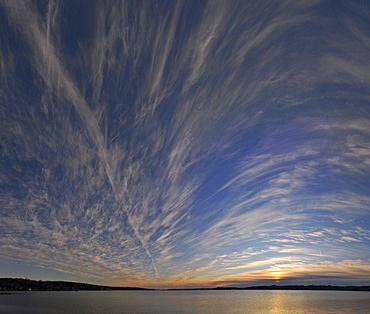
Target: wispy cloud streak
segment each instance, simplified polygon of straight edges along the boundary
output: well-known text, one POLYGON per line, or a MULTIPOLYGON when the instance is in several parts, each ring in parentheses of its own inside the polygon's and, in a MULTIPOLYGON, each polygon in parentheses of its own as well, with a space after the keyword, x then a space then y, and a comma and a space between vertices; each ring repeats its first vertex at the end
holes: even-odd
POLYGON ((365 252, 369 245, 369 192, 370 154, 368 49, 370 41, 367 28, 357 16, 367 16, 356 4, 342 4, 330 15, 332 4, 321 1, 263 1, 254 3, 218 1, 159 1, 59 2, 5 1, 1 2, 2 25, 0 54, 1 154, 0 238, 2 259, 27 263, 91 278, 108 278, 113 282, 141 283, 150 286, 175 286, 222 282, 254 281, 265 273, 266 279, 274 277, 278 266, 284 276, 308 278, 307 268, 311 265, 321 274, 326 266, 346 278, 359 276, 343 261, 353 259, 366 260, 365 252))

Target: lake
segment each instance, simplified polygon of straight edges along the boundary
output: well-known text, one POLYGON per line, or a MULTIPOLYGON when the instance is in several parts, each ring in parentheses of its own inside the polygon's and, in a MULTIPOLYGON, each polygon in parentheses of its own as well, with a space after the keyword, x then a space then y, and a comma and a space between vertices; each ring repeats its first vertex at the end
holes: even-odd
POLYGON ((0 313, 5 314, 15 313, 20 314, 44 313, 53 314, 72 313, 87 314, 101 313, 105 314, 126 313, 134 314, 139 313, 172 313, 176 314, 209 313, 215 314, 234 313, 294 313, 298 314, 309 313, 370 313, 370 292, 344 291, 312 291, 258 290, 204 291, 191 291, 103 291, 39 292, 6 292, 0 294, 0 313))

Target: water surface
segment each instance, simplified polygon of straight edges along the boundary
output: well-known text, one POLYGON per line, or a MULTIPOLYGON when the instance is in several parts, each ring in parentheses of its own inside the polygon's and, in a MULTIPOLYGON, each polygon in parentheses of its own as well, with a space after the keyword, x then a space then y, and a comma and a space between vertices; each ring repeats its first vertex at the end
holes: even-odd
POLYGON ((50 314, 81 313, 91 314, 98 313, 110 314, 117 313, 173 313, 177 314, 208 313, 216 314, 237 313, 277 313, 281 314, 294 313, 298 314, 309 313, 370 313, 370 293, 353 291, 297 291, 267 290, 261 291, 255 290, 241 291, 233 290, 231 291, 93 291, 61 292, 16 292, 8 294, 0 294, 0 313, 5 314, 33 314, 46 313, 50 314))

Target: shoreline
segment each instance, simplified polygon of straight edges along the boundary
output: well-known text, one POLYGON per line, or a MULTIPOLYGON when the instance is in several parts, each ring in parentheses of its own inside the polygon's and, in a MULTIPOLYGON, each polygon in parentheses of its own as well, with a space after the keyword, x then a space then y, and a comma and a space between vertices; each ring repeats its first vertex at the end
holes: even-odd
POLYGON ((370 291, 370 286, 343 286, 321 285, 280 285, 260 286, 238 287, 233 287, 225 286, 210 288, 171 288, 165 289, 161 288, 155 289, 136 287, 120 287, 108 286, 74 282, 62 281, 47 281, 18 278, 0 278, 0 293, 11 291, 122 291, 126 290, 145 291, 178 291, 205 290, 209 291, 232 290, 307 290, 346 291, 370 291))

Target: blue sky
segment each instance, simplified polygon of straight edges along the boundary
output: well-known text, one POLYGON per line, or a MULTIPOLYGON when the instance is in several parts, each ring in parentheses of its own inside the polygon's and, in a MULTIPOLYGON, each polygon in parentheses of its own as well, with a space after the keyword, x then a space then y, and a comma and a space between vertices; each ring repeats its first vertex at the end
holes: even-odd
POLYGON ((0 276, 79 281, 124 286, 177 287, 272 284, 370 284, 370 117, 369 32, 370 8, 367 1, 131 1, 4 1, 0 2, 0 91, 1 105, 0 276))

